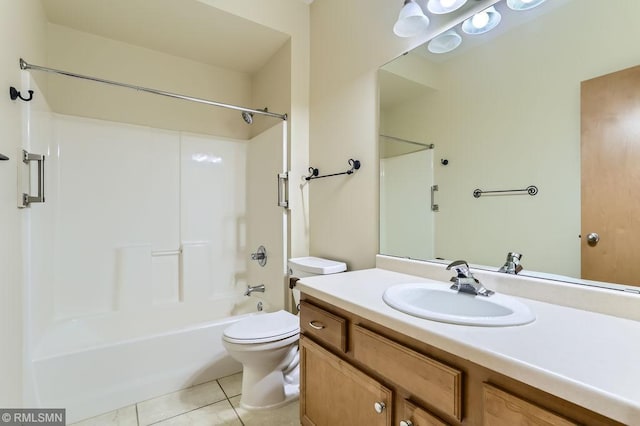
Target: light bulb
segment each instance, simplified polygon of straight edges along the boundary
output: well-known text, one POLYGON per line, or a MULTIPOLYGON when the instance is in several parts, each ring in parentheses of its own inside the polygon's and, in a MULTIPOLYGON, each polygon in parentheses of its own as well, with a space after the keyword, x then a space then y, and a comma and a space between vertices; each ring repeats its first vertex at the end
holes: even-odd
POLYGON ((432 13, 437 15, 450 13, 458 9, 464 5, 468 0, 428 0, 427 5, 427 9, 432 13))
POLYGON ((506 0, 507 5, 510 9, 518 11, 523 11, 532 9, 542 4, 547 0, 506 0))
POLYGON ((489 15, 486 11, 482 11, 482 12, 475 14, 472 18, 471 22, 474 27, 478 29, 481 29, 485 27, 489 22, 489 15))

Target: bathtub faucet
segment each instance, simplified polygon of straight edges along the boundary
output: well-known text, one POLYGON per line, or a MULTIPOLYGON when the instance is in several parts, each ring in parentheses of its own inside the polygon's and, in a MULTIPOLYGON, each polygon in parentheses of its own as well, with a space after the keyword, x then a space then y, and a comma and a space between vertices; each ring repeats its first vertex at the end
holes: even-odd
POLYGON ((264 284, 259 284, 261 285, 253 286, 248 285, 246 290, 244 293, 245 296, 249 296, 254 292, 265 292, 265 288, 264 284))

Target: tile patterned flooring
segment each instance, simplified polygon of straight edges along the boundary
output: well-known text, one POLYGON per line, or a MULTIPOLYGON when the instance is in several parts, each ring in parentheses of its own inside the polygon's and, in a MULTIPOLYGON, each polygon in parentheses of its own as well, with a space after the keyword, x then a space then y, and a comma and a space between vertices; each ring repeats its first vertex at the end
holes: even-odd
POLYGON ((74 424, 74 426, 145 426, 149 425, 168 426, 180 425, 199 426, 216 426, 220 425, 231 426, 299 426, 299 405, 297 401, 280 408, 271 410, 249 411, 243 409, 239 406, 241 390, 242 372, 234 375, 198 385, 119 409, 96 417, 90 418, 74 424))

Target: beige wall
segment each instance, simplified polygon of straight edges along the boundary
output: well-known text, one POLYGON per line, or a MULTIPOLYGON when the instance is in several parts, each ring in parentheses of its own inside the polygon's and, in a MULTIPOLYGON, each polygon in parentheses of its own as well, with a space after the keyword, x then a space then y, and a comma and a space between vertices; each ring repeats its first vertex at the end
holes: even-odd
POLYGON ((451 259, 463 258, 475 263, 500 266, 509 250, 524 253, 523 263, 527 269, 580 277, 580 81, 640 63, 640 56, 633 44, 640 36, 639 27, 623 20, 640 13, 640 3, 630 0, 616 2, 603 11, 600 2, 593 0, 574 0, 535 21, 535 25, 520 28, 494 39, 491 43, 439 65, 443 81, 433 93, 384 112, 384 126, 390 133, 409 138, 424 138, 435 143, 436 181, 440 188, 436 198, 441 210, 436 216, 436 256, 451 259), (483 197, 477 200, 470 195, 475 188, 492 189, 523 188, 535 184, 541 191, 535 196, 483 197), (439 165, 440 157, 450 161, 447 167, 439 165))
POLYGON ((308 187, 302 184, 301 176, 306 174, 309 161, 309 96, 310 62, 310 7, 299 0, 271 0, 267 1, 243 0, 199 0, 202 2, 290 35, 291 39, 291 104, 289 117, 290 151, 290 168, 289 203, 291 210, 289 214, 290 238, 290 257, 306 256, 309 252, 309 202, 308 187))
POLYGON ((2 122, 0 129, 0 153, 7 155, 12 160, 0 162, 0 180, 3 184, 0 193, 0 219, 2 234, 0 241, 0 343, 0 407, 19 407, 22 402, 22 340, 23 321, 22 290, 24 284, 22 280, 22 237, 23 221, 28 212, 16 209, 17 151, 21 144, 22 132, 22 113, 23 103, 19 101, 11 101, 7 95, 8 87, 22 88, 22 74, 18 66, 18 59, 23 56, 44 63, 45 17, 38 0, 0 0, 0 79, 5 94, 0 100, 0 115, 2 122))
MULTIPOLYGON (((233 71, 83 32, 55 24, 48 24, 48 66, 81 74, 237 105, 258 109, 267 106, 271 112, 288 113, 291 105, 290 72, 291 50, 289 41, 258 71, 252 74, 233 71)), ((276 123, 277 119, 255 115, 253 125, 249 126, 241 118, 241 112, 178 100, 49 74, 47 97, 55 112, 169 129, 245 139, 255 136, 276 123)))
MULTIPOLYGON (((261 69, 252 75, 251 84, 251 89, 252 99, 249 107, 259 109, 268 107, 269 111, 288 115, 291 108, 291 41, 289 41, 277 52, 273 56, 261 69)), ((253 137, 261 133, 265 130, 273 126, 281 120, 264 116, 256 115, 250 129, 250 136, 253 137)))
POLYGON ((400 39, 393 34, 392 28, 402 4, 398 1, 378 0, 318 0, 311 4, 311 78, 310 165, 319 168, 321 174, 347 170, 349 157, 362 161, 362 167, 355 175, 322 179, 310 182, 311 206, 310 217, 311 229, 311 254, 346 261, 350 269, 360 269, 374 266, 378 245, 378 189, 377 118, 378 114, 377 87, 377 69, 385 63, 427 40, 430 34, 410 39, 400 39))
MULTIPOLYGON (((77 73, 231 104, 251 105, 251 75, 228 70, 113 40, 49 23, 47 38, 48 66, 77 73)), ((250 136, 251 128, 244 123, 239 112, 159 96, 50 74, 48 78, 47 98, 53 110, 60 113, 149 126, 174 130, 180 130, 245 139, 250 136)))

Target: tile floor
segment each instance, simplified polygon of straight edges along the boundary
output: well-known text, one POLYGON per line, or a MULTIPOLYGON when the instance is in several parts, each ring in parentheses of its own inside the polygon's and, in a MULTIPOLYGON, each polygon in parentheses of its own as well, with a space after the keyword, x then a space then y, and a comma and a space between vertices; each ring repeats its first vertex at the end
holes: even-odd
POLYGON ((280 408, 271 410, 251 411, 245 410, 239 407, 241 390, 242 372, 234 375, 198 385, 129 406, 95 417, 78 422, 73 426, 144 426, 148 425, 169 426, 177 425, 210 426, 224 425, 233 426, 299 426, 299 405, 297 401, 280 408))

